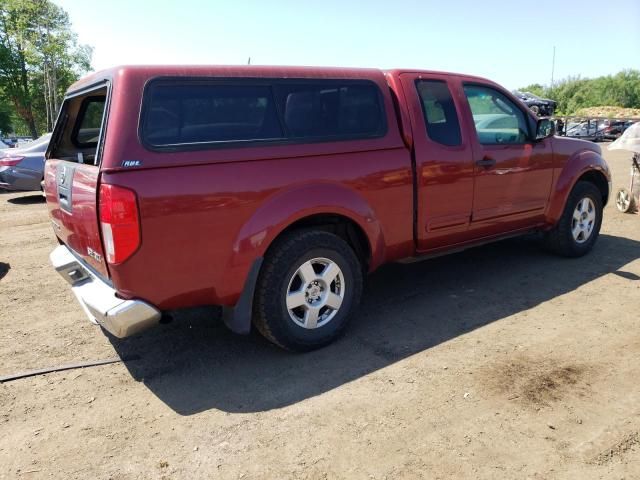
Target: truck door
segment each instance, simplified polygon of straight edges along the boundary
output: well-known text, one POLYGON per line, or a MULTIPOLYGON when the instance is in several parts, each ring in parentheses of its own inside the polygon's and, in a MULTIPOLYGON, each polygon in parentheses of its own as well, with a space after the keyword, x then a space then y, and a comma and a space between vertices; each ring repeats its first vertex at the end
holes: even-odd
POLYGON ((469 111, 468 119, 474 119, 468 130, 475 131, 474 142, 475 177, 472 219, 470 229, 476 237, 484 237, 528 227, 542 221, 550 192, 553 173, 553 155, 549 139, 535 141, 532 137, 526 112, 507 95, 494 86, 475 82, 462 84, 469 111))
POLYGON ((400 77, 410 116, 415 156, 416 194, 416 231, 417 249, 422 252, 467 241, 469 237, 468 229, 472 210, 474 165, 471 143, 460 121, 461 105, 465 98, 456 96, 455 77, 447 75, 412 73, 403 73, 400 77))

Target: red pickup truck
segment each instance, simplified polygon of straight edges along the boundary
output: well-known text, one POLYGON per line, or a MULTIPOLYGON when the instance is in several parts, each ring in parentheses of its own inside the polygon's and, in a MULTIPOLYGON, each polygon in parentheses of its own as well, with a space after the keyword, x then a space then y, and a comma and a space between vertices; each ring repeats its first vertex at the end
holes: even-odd
POLYGON ((129 336, 161 321, 163 313, 192 306, 222 305, 223 319, 234 332, 249 333, 252 324, 271 341, 290 350, 306 350, 326 345, 343 331, 362 294, 363 276, 386 262, 432 256, 527 232, 542 231, 546 245, 559 254, 576 257, 587 253, 596 241, 611 188, 609 171, 597 144, 554 136, 551 121, 537 118, 516 97, 491 81, 472 76, 429 71, 319 68, 130 66, 97 73, 73 85, 66 96, 46 155, 45 192, 52 225, 60 244, 50 255, 54 267, 68 282, 90 319, 117 337, 129 336))

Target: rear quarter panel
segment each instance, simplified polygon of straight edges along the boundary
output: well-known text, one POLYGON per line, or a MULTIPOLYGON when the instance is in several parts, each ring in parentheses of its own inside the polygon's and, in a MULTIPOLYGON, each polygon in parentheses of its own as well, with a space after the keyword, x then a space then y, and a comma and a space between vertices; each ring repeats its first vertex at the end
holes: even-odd
POLYGON ((262 255, 281 231, 300 218, 319 213, 336 213, 352 219, 367 233, 373 253, 372 267, 390 259, 409 255, 413 252, 412 223, 412 186, 409 155, 406 150, 397 149, 317 157, 293 158, 237 163, 203 165, 109 173, 103 174, 103 182, 125 186, 136 191, 140 208, 142 246, 132 258, 120 265, 110 267, 112 281, 121 294, 145 299, 164 309, 203 304, 233 305, 242 289, 248 271, 254 259, 262 255))
POLYGON ((24 158, 15 169, 16 175, 16 188, 23 190, 34 191, 38 191, 42 188, 40 184, 43 179, 44 173, 44 154, 39 152, 35 153, 29 153, 24 153, 24 158))

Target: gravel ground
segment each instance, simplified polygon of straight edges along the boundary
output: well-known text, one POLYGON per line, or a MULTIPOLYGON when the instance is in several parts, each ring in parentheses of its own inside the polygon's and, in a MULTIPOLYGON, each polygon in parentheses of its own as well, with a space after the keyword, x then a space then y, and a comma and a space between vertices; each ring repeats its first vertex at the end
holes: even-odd
MULTIPOLYGON (((124 479, 269 478, 285 479, 550 478, 640 478, 640 216, 620 214, 610 202, 598 244, 589 256, 571 261, 546 254, 532 238, 511 240, 412 265, 388 265, 369 278, 362 307, 345 337, 328 348, 302 356, 283 352, 255 335, 240 337, 227 332, 214 311, 187 312, 172 323, 123 341, 111 338, 87 321, 64 281, 49 267, 48 254, 56 244, 41 197, 27 193, 2 193, 0 199, 0 375, 77 361, 121 357, 125 362, 43 375, 0 384, 0 478, 124 479)), ((605 152, 614 172, 614 188, 628 184, 629 154, 605 152)))

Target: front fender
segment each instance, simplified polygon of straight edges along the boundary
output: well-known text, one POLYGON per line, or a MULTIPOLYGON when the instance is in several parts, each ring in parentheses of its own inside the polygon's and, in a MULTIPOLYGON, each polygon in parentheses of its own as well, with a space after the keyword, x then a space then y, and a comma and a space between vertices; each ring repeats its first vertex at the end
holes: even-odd
POLYGON ((560 171, 559 175, 552 191, 546 214, 546 220, 548 224, 555 225, 559 220, 562 214, 569 195, 574 186, 583 175, 589 172, 597 172, 603 176, 610 185, 611 179, 610 171, 606 162, 603 158, 600 153, 590 149, 583 149, 569 156, 560 171))
MULTIPOLYGON (((284 191, 280 191, 264 201, 239 231, 233 244, 230 258, 225 270, 224 279, 245 279, 254 260, 264 256, 269 246, 285 229, 297 221, 310 216, 321 214, 332 214, 344 216, 358 224, 367 237, 371 251, 370 267, 374 268, 382 263, 384 256, 384 241, 382 229, 373 210, 364 197, 355 191, 343 185, 328 183, 315 183, 307 185, 296 186, 284 191)), ((220 296, 231 298, 237 297, 244 285, 225 284, 226 291, 220 296)))

